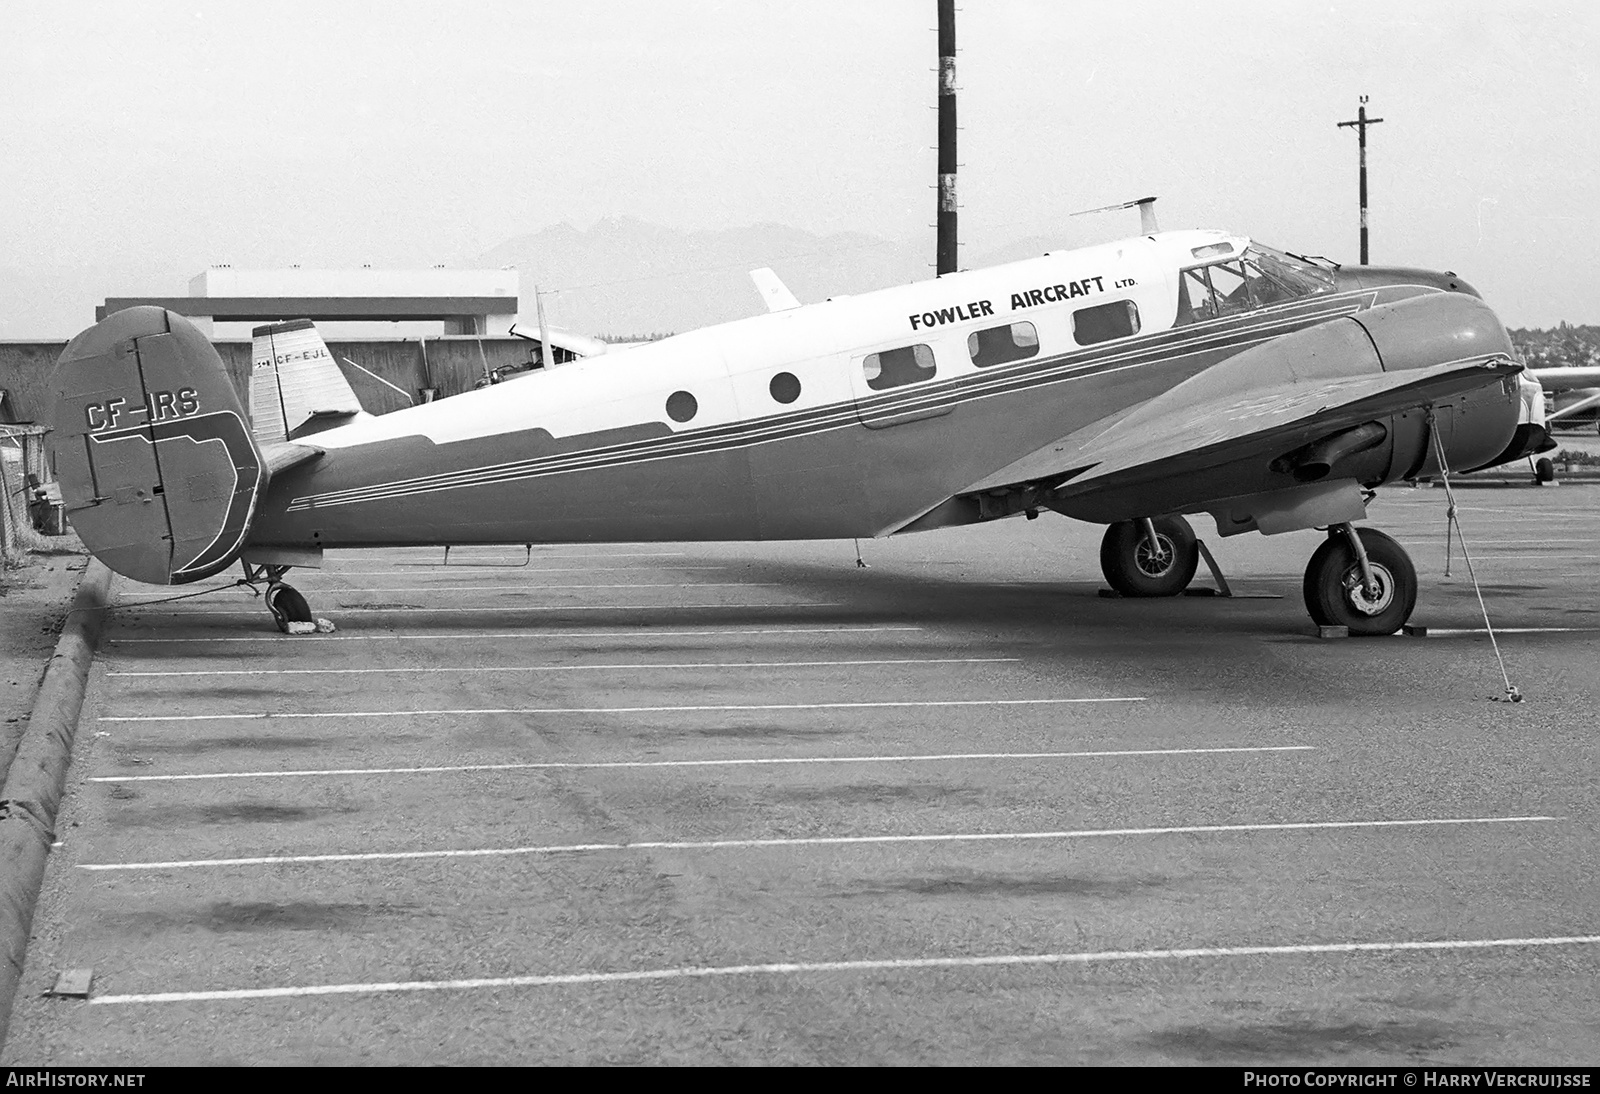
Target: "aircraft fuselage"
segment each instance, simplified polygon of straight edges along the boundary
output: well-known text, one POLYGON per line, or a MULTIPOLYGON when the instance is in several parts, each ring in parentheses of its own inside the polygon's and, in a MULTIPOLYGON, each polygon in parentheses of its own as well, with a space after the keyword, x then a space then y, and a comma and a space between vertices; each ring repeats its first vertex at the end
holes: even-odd
POLYGON ((1106 421, 1244 350, 1337 317, 1437 287, 1421 284, 1340 289, 1329 276, 1326 290, 1229 312, 1219 290, 1209 314, 1179 284, 1197 252, 1236 257, 1249 241, 1212 232, 1183 232, 1134 239, 756 317, 690 333, 308 437, 326 455, 274 479, 252 524, 251 544, 324 548, 414 544, 793 539, 877 536, 898 531, 953 495, 995 485, 995 472, 1106 421))

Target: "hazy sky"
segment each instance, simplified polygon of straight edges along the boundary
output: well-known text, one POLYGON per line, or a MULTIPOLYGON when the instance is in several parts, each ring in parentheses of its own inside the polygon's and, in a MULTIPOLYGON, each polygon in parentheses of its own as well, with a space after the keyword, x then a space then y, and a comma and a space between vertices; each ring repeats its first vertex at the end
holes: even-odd
MULTIPOLYGON (((564 221, 583 227, 603 216, 628 215, 676 228, 730 227, 771 220, 815 231, 853 230, 932 245, 936 59, 933 0, 738 2, 639 0, 445 3, 28 3, 0 0, 0 270, 0 338, 69 333, 15 329, 29 292, 88 276, 96 294, 182 292, 182 278, 215 261, 238 266, 456 263, 513 236, 564 221), (160 284, 92 281, 167 270, 160 284)), ((1384 122, 1370 132, 1373 260, 1453 269, 1478 285, 1510 326, 1600 321, 1594 272, 1600 241, 1600 9, 1588 2, 1453 0, 1352 2, 966 0, 959 15, 962 238, 970 254, 1059 228, 1070 211, 1156 193, 1163 227, 1227 227, 1287 248, 1356 261, 1356 136, 1334 124, 1353 116, 1361 93, 1384 122)), ((1130 234, 1135 219, 1102 218, 1105 237, 1130 234)))

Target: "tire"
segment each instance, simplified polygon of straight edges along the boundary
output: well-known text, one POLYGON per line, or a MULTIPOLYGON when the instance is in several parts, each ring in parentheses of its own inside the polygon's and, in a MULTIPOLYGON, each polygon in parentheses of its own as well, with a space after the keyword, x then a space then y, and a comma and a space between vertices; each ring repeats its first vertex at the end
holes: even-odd
POLYGON ((1187 520, 1180 516, 1167 516, 1153 519, 1157 540, 1161 547, 1161 555, 1153 558, 1142 521, 1121 521, 1109 526, 1102 541, 1100 559, 1104 576, 1114 590, 1126 597, 1158 597, 1178 595, 1189 585, 1195 574, 1199 559, 1197 538, 1187 520))
POLYGON ((1372 528, 1357 528, 1380 590, 1378 598, 1370 602, 1363 591, 1359 563, 1345 533, 1333 531, 1309 560, 1303 583, 1304 602, 1313 621, 1320 625, 1340 625, 1348 627, 1351 635, 1374 636, 1395 634, 1409 619, 1415 606, 1418 585, 1415 568, 1405 551, 1394 539, 1372 528))
POLYGON ((1539 483, 1546 483, 1555 481, 1555 474, 1554 465, 1551 459, 1547 457, 1541 457, 1535 461, 1534 467, 1535 475, 1535 481, 1539 483))
POLYGON ((288 623, 293 622, 315 622, 308 604, 303 595, 291 586, 282 583, 269 585, 265 597, 266 606, 271 613, 279 630, 284 633, 288 633, 288 623))

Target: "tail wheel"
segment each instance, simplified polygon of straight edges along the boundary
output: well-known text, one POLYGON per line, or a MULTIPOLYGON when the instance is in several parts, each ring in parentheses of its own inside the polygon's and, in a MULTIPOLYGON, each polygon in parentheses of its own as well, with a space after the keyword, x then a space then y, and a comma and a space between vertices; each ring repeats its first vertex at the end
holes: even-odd
POLYGON ((1354 635, 1372 636, 1393 634, 1408 621, 1415 606, 1418 584, 1415 569, 1408 555, 1394 539, 1377 530, 1363 527, 1356 530, 1367 554, 1376 589, 1366 588, 1357 556, 1346 535, 1335 530, 1314 553, 1306 569, 1303 585, 1304 602, 1314 622, 1320 625, 1343 625, 1354 635))
POLYGON ((1102 541, 1100 556, 1103 574, 1113 589, 1127 597, 1173 596, 1182 592, 1193 579, 1199 560, 1198 540, 1187 520, 1179 515, 1152 519, 1155 535, 1153 544, 1143 521, 1121 521, 1109 526, 1102 541))
POLYGON ((314 618, 305 597, 290 585, 279 583, 270 584, 265 595, 265 603, 281 632, 288 633, 290 622, 315 623, 314 618))

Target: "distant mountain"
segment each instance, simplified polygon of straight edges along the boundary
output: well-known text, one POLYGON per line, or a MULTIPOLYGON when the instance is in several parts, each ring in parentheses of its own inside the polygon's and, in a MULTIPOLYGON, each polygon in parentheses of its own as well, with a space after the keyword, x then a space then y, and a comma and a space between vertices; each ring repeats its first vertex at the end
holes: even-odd
POLYGON ((469 265, 493 268, 514 265, 520 273, 522 318, 533 319, 535 285, 544 293, 550 323, 597 335, 644 331, 681 331, 756 314, 765 309, 747 274, 752 269, 770 265, 803 303, 904 283, 930 276, 923 247, 913 247, 861 233, 849 232, 822 236, 776 224, 760 224, 740 229, 682 232, 627 217, 602 219, 585 231, 563 224, 512 239, 474 258, 469 265))
MULTIPOLYGON (((597 335, 645 331, 682 331, 761 313, 765 309, 748 276, 749 269, 770 266, 803 304, 932 278, 932 237, 907 244, 857 232, 820 235, 773 223, 726 230, 682 232, 628 217, 602 219, 585 231, 565 223, 514 238, 464 263, 487 268, 515 266, 521 275, 523 320, 534 320, 534 286, 544 291, 548 319, 551 324, 597 335)), ((1026 258, 1072 244, 1035 236, 998 249, 962 255, 969 269, 1026 258)))
MULTIPOLYGON (((912 241, 896 241, 856 231, 821 235, 773 223, 713 231, 678 231, 630 217, 604 218, 583 231, 566 223, 515 237, 483 253, 464 255, 456 265, 468 268, 517 267, 520 274, 522 319, 531 324, 535 317, 534 286, 543 289, 550 323, 592 335, 633 336, 654 332, 678 332, 761 313, 766 309, 747 275, 752 268, 771 267, 803 304, 932 278, 933 232, 912 241)), ((0 339, 65 339, 93 321, 93 307, 108 296, 185 295, 189 278, 204 266, 179 255, 156 255, 140 260, 105 261, 75 266, 30 265, 11 255, 0 266, 0 339)), ((1095 241, 1091 239, 1036 236, 993 249, 984 242, 962 248, 963 267, 979 268, 1095 241)), ((389 337, 418 332, 370 323, 341 330, 344 337, 389 337)), ((360 258, 329 253, 322 261, 329 267, 354 266, 360 258)), ((248 252, 235 256, 234 266, 254 269, 259 261, 248 252)))

